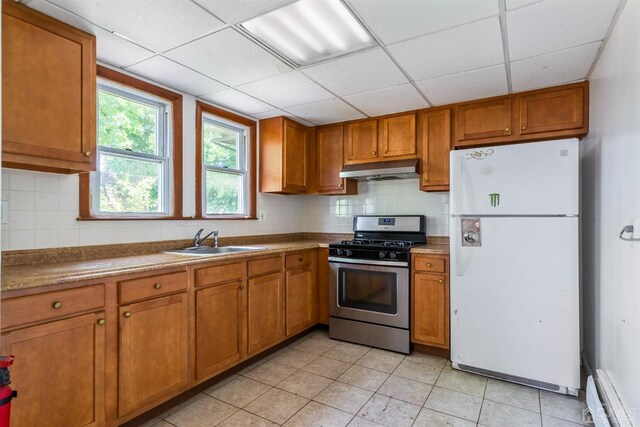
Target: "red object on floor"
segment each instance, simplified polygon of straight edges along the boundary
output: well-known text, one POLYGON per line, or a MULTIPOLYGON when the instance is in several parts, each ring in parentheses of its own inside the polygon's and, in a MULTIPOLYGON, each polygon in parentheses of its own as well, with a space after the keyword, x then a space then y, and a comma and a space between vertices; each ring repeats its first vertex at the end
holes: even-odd
POLYGON ((11 382, 8 367, 12 365, 14 360, 14 356, 0 356, 0 427, 10 427, 10 420, 11 402, 13 398, 17 397, 17 392, 8 387, 11 382))

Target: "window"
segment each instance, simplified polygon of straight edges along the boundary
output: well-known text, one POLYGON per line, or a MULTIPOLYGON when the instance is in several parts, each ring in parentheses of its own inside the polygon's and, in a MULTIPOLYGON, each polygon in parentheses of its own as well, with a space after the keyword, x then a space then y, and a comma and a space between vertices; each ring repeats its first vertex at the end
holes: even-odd
POLYGON ((255 218, 255 122, 198 101, 197 108, 197 156, 198 160, 197 175, 197 213, 199 217, 224 219, 255 218))
POLYGON ((81 177, 81 218, 164 218, 175 217, 174 213, 181 214, 182 205, 181 200, 181 143, 181 135, 176 137, 181 129, 181 110, 178 115, 174 110, 181 107, 181 96, 117 72, 99 67, 99 76, 106 73, 107 77, 98 80, 97 157, 96 172, 91 173, 89 178, 81 177))

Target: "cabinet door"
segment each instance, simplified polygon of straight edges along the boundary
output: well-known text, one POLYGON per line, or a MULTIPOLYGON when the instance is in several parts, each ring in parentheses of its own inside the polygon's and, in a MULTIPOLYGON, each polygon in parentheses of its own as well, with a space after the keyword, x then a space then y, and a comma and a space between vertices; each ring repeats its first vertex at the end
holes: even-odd
POLYGON ((381 119, 380 145, 383 158, 392 158, 399 157, 404 158, 411 157, 415 157, 416 153, 416 117, 414 113, 381 119))
POLYGON ((506 97, 494 100, 463 104, 456 107, 456 146, 475 145, 502 139, 513 134, 511 125, 512 121, 512 102, 510 97, 506 97), (488 141, 480 141, 484 139, 488 141))
POLYGON ((2 9, 2 106, 3 165, 49 171, 59 167, 63 171, 95 170, 95 120, 96 88, 95 37, 13 2, 3 2, 2 9))
POLYGON ((564 90, 552 90, 518 97, 520 127, 519 131, 521 135, 529 135, 539 133, 549 133, 580 128, 584 127, 584 87, 578 87, 564 90))
POLYGON ((317 313, 317 293, 316 282, 314 279, 311 266, 305 266, 286 271, 285 283, 286 289, 286 335, 290 336, 302 331, 312 326, 316 323, 317 313))
POLYGON ((17 358, 11 369, 12 388, 19 391, 19 398, 12 404, 11 419, 11 426, 18 427, 43 426, 59 427, 76 426, 104 426, 105 327, 98 324, 100 319, 104 319, 104 312, 71 318, 2 334, 2 354, 11 354, 17 358))
POLYGON ((419 273, 414 274, 412 306, 412 328, 411 333, 413 342, 449 349, 449 286, 447 276, 419 273))
POLYGON ((345 164, 363 163, 372 161, 378 158, 378 130, 377 132, 378 121, 374 119, 370 120, 351 123, 346 123, 344 131, 345 157, 345 164))
POLYGON ((248 354, 253 354, 262 350, 282 340, 285 336, 284 329, 284 307, 283 282, 282 273, 275 273, 268 275, 249 279, 247 288, 248 292, 247 308, 248 338, 248 354))
POLYGON ((340 194, 344 189, 346 184, 345 179, 340 178, 339 174, 342 169, 344 162, 344 142, 343 144, 344 131, 342 125, 334 125, 332 126, 318 128, 316 134, 317 158, 317 179, 316 183, 317 191, 321 193, 336 193, 340 194))
POLYGON ((451 109, 445 109, 431 112, 427 111, 420 113, 420 131, 421 169, 421 180, 420 189, 424 191, 445 191, 449 190, 449 155, 451 144, 451 109))
POLYGON ((122 416, 186 387, 188 376, 188 358, 187 354, 188 338, 187 293, 175 295, 119 307, 120 330, 119 361, 119 415, 122 416))
POLYGON ((307 187, 306 172, 307 146, 307 131, 306 127, 290 120, 284 119, 284 146, 283 177, 284 181, 283 186, 283 191, 295 191, 304 192, 307 187))
POLYGON ((222 371, 238 362, 244 355, 244 313, 246 312, 244 287, 243 282, 239 281, 224 285, 220 285, 196 291, 196 374, 198 380, 211 376, 222 371))

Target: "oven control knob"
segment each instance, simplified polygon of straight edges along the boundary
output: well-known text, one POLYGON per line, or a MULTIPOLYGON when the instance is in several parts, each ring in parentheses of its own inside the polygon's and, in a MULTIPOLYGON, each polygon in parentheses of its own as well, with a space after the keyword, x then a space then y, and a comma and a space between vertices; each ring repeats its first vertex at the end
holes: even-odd
POLYGON ((336 255, 340 256, 343 255, 343 250, 341 249, 336 249, 336 255))
POLYGON ((385 252, 381 252, 383 251, 379 252, 379 258, 385 258, 386 255, 385 252))
POLYGON ((352 256, 353 253, 352 250, 347 249, 345 252, 346 256, 352 256))
POLYGON ((394 252, 390 252, 389 254, 389 258, 392 259, 396 259, 396 253, 394 252))

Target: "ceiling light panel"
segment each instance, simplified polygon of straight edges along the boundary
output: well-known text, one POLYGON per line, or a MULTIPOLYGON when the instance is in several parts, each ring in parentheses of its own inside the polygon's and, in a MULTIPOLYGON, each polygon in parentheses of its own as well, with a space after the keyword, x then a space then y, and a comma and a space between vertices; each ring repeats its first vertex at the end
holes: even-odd
POLYGON ((322 60, 346 54, 373 46, 376 42, 339 0, 300 0, 293 3, 242 23, 242 27, 258 39, 293 62, 299 65, 304 65, 318 62, 322 60))

